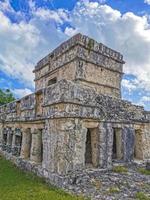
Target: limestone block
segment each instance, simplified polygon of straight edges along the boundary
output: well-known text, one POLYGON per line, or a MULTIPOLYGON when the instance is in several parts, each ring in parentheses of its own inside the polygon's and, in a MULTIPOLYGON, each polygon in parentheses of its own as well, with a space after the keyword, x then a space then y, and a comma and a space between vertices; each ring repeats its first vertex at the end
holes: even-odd
POLYGON ((28 127, 28 129, 23 129, 22 134, 22 140, 21 151, 21 155, 20 153, 21 158, 26 159, 28 159, 30 156, 31 140, 31 135, 32 137, 31 132, 31 131, 28 127))
POLYGON ((32 132, 32 138, 31 149, 30 156, 30 160, 36 163, 40 163, 42 160, 42 131, 39 129, 34 129, 32 132))
POLYGON ((123 135, 124 149, 123 147, 124 153, 124 161, 129 162, 133 160, 134 156, 134 142, 135 138, 134 140, 135 130, 131 127, 124 127, 123 130, 123 135))

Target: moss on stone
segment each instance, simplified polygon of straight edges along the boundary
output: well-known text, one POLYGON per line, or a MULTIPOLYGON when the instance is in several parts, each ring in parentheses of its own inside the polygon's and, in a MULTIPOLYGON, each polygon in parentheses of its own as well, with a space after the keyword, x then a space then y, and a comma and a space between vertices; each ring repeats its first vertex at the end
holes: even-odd
POLYGON ((89 54, 91 50, 94 46, 94 40, 93 39, 89 39, 88 46, 88 52, 89 54))

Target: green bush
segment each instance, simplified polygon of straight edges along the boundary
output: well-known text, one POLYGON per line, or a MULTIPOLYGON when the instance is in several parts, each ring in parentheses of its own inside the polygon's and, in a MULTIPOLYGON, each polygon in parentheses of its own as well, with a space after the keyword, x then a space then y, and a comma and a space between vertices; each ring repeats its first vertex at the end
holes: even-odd
POLYGON ((146 175, 150 175, 150 170, 147 170, 143 168, 139 168, 138 171, 143 174, 146 175))
POLYGON ((120 189, 117 187, 111 187, 108 189, 108 193, 116 193, 120 192, 120 189))
POLYGON ((122 166, 116 166, 113 168, 113 172, 118 173, 127 173, 128 171, 128 169, 126 167, 122 166))
POLYGON ((137 193, 136 194, 136 199, 141 200, 150 200, 150 197, 149 197, 145 194, 143 192, 139 192, 137 193))

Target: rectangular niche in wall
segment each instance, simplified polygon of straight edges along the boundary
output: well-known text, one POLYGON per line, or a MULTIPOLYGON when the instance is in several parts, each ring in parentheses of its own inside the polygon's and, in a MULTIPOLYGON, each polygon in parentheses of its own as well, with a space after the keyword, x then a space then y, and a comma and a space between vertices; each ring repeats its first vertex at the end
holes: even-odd
POLYGON ((88 168, 88 166, 91 167, 97 167, 98 163, 98 141, 97 128, 88 128, 87 130, 86 139, 85 154, 85 164, 88 168))
POLYGON ((57 82, 57 78, 56 77, 54 78, 49 80, 48 82, 48 86, 55 84, 57 82))
POLYGON ((7 134, 5 132, 3 135, 3 144, 6 145, 7 143, 7 134))
POLYGON ((20 116, 21 112, 21 108, 20 101, 17 101, 17 116, 20 116))
POLYGON ((119 160, 123 159, 123 152, 122 137, 122 129, 120 128, 113 128, 113 140, 112 155, 112 159, 115 160, 119 160))
POLYGON ((36 116, 41 116, 43 111, 42 107, 43 101, 43 96, 42 92, 38 92, 40 93, 36 93, 36 116))
POLYGON ((134 152, 134 158, 138 160, 142 160, 143 158, 143 149, 142 144, 143 146, 142 141, 142 132, 139 128, 138 130, 135 130, 135 137, 134 152))

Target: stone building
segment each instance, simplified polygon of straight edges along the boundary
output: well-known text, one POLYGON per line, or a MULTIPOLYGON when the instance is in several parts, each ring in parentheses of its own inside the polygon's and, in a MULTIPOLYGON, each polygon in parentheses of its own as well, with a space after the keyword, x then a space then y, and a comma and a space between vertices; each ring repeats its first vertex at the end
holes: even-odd
POLYGON ((58 185, 62 179, 70 173, 87 168, 111 168, 114 162, 131 163, 139 160, 143 162, 150 159, 150 112, 145 111, 143 107, 135 105, 121 99, 121 82, 123 74, 123 56, 119 53, 81 34, 77 34, 67 41, 62 44, 52 52, 37 63, 34 70, 35 76, 35 93, 34 93, 14 102, 4 105, 0 107, 0 151, 5 157, 10 159, 18 166, 28 170, 36 172, 39 175, 47 178, 52 182, 58 185))

